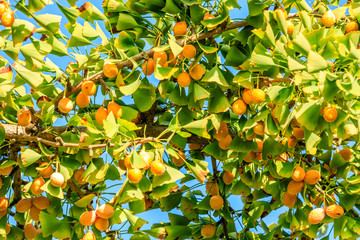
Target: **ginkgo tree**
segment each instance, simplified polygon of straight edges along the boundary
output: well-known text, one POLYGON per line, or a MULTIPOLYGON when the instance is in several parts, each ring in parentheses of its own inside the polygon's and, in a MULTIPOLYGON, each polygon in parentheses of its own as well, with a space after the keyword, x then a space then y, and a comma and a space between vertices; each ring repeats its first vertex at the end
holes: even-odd
POLYGON ((135 239, 298 239, 329 238, 328 234, 341 239, 357 239, 360 235, 360 155, 359 151, 360 97, 360 35, 358 23, 360 19, 360 2, 356 1, 254 0, 243 1, 229 0, 104 0, 100 9, 89 2, 38 0, 0 1, 0 45, 2 53, 0 61, 0 235, 5 239, 135 239), (141 212, 156 210, 168 213, 168 221, 157 222, 137 216, 141 212), (270 226, 262 219, 282 207, 286 208, 270 226), (231 13, 247 5, 248 15, 241 21, 231 13), (228 199, 234 195, 243 203, 241 210, 228 199), (45 13, 49 5, 56 7, 59 11, 45 13), (66 62, 66 69, 60 68, 59 58, 66 62), (67 22, 64 27, 60 25, 64 18, 67 22))

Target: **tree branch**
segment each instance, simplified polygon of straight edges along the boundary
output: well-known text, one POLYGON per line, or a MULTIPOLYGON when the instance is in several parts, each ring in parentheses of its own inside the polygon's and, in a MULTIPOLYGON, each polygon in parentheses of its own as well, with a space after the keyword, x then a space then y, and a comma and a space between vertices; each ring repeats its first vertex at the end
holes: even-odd
MULTIPOLYGON (((70 189, 74 192, 81 198, 82 198, 86 195, 81 191, 81 189, 77 187, 75 183, 70 179, 67 182, 67 183, 70 189)), ((91 204, 89 204, 88 203, 87 208, 89 211, 95 210, 94 209, 91 204)))

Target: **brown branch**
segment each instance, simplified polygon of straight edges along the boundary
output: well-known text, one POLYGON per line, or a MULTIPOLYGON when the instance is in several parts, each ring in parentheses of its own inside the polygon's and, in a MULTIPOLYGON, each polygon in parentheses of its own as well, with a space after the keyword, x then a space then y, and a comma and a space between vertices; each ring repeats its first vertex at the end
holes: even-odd
MULTIPOLYGON (((81 189, 77 187, 75 183, 70 179, 67 182, 67 183, 70 189, 74 192, 81 198, 82 198, 86 195, 81 191, 81 189)), ((88 203, 87 208, 89 211, 93 211, 94 209, 90 203, 89 205, 88 203)))
POLYGON ((294 83, 294 80, 290 78, 286 77, 287 78, 271 78, 265 77, 264 80, 264 82, 259 83, 259 86, 260 88, 264 86, 268 86, 274 83, 286 82, 289 83, 294 83))

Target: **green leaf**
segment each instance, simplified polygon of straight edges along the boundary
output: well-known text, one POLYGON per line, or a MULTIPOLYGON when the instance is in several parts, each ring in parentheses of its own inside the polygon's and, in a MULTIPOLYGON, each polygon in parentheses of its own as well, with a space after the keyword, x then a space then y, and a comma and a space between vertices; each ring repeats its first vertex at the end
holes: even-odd
POLYGON ((134 101, 138 109, 142 112, 148 111, 152 106, 156 99, 155 87, 152 84, 146 83, 143 81, 142 81, 141 85, 133 95, 134 101))
POLYGON ((120 204, 127 203, 132 201, 141 200, 145 197, 144 196, 140 189, 135 185, 130 183, 131 182, 125 181, 127 182, 124 182, 123 190, 117 199, 116 204, 120 204))
POLYGON ((45 237, 49 236, 53 233, 58 229, 60 225, 60 221, 55 217, 43 211, 41 211, 39 216, 41 225, 42 235, 45 237))
POLYGON ((307 68, 309 73, 317 72, 321 70, 327 69, 328 67, 328 65, 325 59, 319 54, 313 51, 310 51, 308 55, 308 59, 307 68))
POLYGON ((263 155, 263 159, 273 159, 280 155, 280 154, 284 152, 284 145, 274 139, 270 137, 267 137, 263 143, 263 149, 262 153, 263 155))
POLYGON ((118 19, 116 27, 119 31, 133 28, 138 27, 138 23, 136 21, 131 15, 124 13, 119 13, 118 19))
POLYGON ((290 178, 292 176, 293 170, 294 167, 292 162, 289 162, 275 161, 276 169, 277 173, 282 177, 286 178, 290 178))
POLYGON ((164 174, 160 176, 154 176, 153 181, 153 187, 162 186, 160 185, 166 184, 173 183, 180 179, 181 179, 186 176, 178 170, 169 166, 166 166, 166 170, 164 174))
POLYGON ((33 24, 25 20, 17 19, 16 18, 11 28, 12 32, 12 37, 14 45, 18 43, 21 43, 31 35, 36 28, 35 27, 33 24))
POLYGON ((61 187, 55 187, 49 182, 51 181, 48 181, 40 188, 50 194, 52 196, 62 199, 64 198, 64 195, 62 190, 61 187))
POLYGON ((208 163, 205 161, 193 159, 193 163, 185 162, 187 166, 193 174, 198 181, 203 184, 204 184, 207 174, 209 171, 207 167, 208 163))
POLYGON ((89 40, 83 36, 83 30, 84 28, 78 23, 77 23, 72 33, 67 45, 68 48, 73 47, 77 47, 84 46, 92 44, 90 40, 89 40))
POLYGON ((225 112, 229 109, 230 105, 228 99, 220 89, 221 88, 216 88, 214 92, 213 92, 210 94, 214 97, 209 100, 209 106, 208 108, 210 113, 214 114, 215 113, 220 113, 225 112))
POLYGON ((114 44, 117 49, 125 50, 124 51, 132 49, 135 45, 133 38, 125 31, 121 31, 123 32, 120 32, 119 37, 115 39, 115 40, 114 44))
POLYGON ((158 64, 157 64, 155 68, 155 78, 159 80, 162 80, 171 78, 178 70, 178 68, 163 67, 158 64))
POLYGON ((210 95, 210 93, 200 85, 196 83, 194 83, 193 86, 194 101, 197 101, 208 98, 210 95))
POLYGON ((307 131, 309 130, 305 129, 305 139, 306 151, 310 153, 315 152, 316 152, 316 146, 320 143, 321 139, 320 136, 319 136, 312 131, 307 131))
POLYGON ((66 222, 62 221, 57 229, 53 234, 52 232, 52 236, 57 239, 62 239, 71 238, 72 236, 72 232, 73 228, 71 224, 68 222, 66 222))
POLYGON ((15 63, 17 64, 14 64, 14 68, 20 77, 26 81, 32 88, 37 88, 43 81, 43 79, 40 73, 30 71, 19 64, 15 63))
POLYGON ((61 16, 51 14, 47 14, 37 15, 32 14, 33 17, 39 25, 43 27, 50 32, 50 33, 55 34, 58 32, 60 25, 61 20, 61 16))
POLYGON ((227 87, 229 86, 226 80, 221 72, 217 66, 214 66, 210 71, 206 72, 206 73, 202 79, 201 82, 212 82, 217 83, 217 84, 222 86, 227 87))
POLYGON ((65 16, 71 24, 75 24, 76 22, 76 20, 80 13, 78 9, 74 8, 67 8, 63 6, 56 1, 57 6, 58 6, 61 11, 65 16))
POLYGON ((203 119, 195 121, 193 121, 190 123, 183 126, 183 128, 184 128, 190 132, 204 138, 210 139, 210 135, 208 133, 206 129, 206 126, 208 122, 208 119, 206 118, 203 119))
POLYGON ((224 4, 221 4, 219 8, 218 15, 218 16, 212 19, 209 19, 201 21, 202 24, 208 28, 212 28, 217 26, 221 24, 227 20, 229 15, 229 11, 228 10, 224 4))
POLYGON ((112 138, 118 133, 120 124, 116 124, 116 122, 112 112, 111 112, 103 122, 103 126, 105 131, 105 134, 108 138, 112 138))
POLYGON ((24 167, 28 167, 29 166, 38 160, 41 156, 42 155, 38 153, 33 150, 32 150, 28 148, 22 148, 21 155, 21 162, 24 167))
POLYGON ((177 44, 175 37, 173 35, 169 35, 169 44, 172 54, 173 52, 174 57, 176 57, 182 52, 183 48, 182 46, 181 48, 181 46, 177 44))
POLYGON ((265 1, 251 0, 246 1, 248 2, 249 16, 254 16, 258 15, 262 13, 264 8, 268 7, 273 2, 269 0, 265 1))
MULTIPOLYGON (((169 211, 179 206, 179 205, 181 201, 182 196, 183 195, 174 193, 159 199, 159 205, 161 210, 164 211, 169 211)), ((170 217, 170 212, 169 215, 170 217)))
POLYGON ((254 141, 248 141, 244 140, 241 138, 237 136, 235 136, 231 143, 230 142, 229 149, 233 150, 237 152, 248 152, 252 150, 257 150, 258 148, 257 143, 254 141))
POLYGON ((228 65, 236 67, 238 67, 245 62, 248 58, 248 56, 243 53, 239 48, 235 46, 231 46, 225 58, 226 60, 225 64, 228 65))
POLYGON ((160 9, 164 12, 171 14, 176 14, 181 13, 181 9, 175 4, 173 0, 167 0, 166 3, 165 7, 162 9, 160 9))
POLYGON ((289 71, 295 71, 304 70, 306 67, 296 60, 292 58, 289 55, 288 57, 288 61, 289 71))
POLYGON ((93 199, 95 196, 95 194, 90 194, 88 195, 87 195, 83 197, 79 200, 74 203, 76 206, 81 207, 85 207, 89 204, 90 204, 93 199))
POLYGON ((305 103, 301 105, 300 104, 300 109, 298 110, 296 114, 296 118, 300 124, 310 131, 314 131, 317 125, 319 119, 320 113, 320 105, 316 103, 305 103))

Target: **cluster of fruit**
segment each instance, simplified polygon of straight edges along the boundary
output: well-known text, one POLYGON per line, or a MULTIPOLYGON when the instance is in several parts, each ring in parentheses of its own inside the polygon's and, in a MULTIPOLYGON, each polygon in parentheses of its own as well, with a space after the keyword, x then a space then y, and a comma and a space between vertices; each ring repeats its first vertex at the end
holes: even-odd
MULTIPOLYGON (((330 10, 325 13, 324 14, 321 19, 322 23, 324 26, 329 28, 333 26, 337 21, 337 19, 333 12, 330 10)), ((353 20, 350 20, 345 26, 345 32, 346 34, 351 32, 353 31, 357 31, 359 30, 359 26, 357 22, 353 20)))
POLYGON ((14 14, 8 3, 5 1, 1 1, 0 4, 0 13, 1 25, 3 25, 5 27, 11 27, 13 24, 15 19, 14 14))

